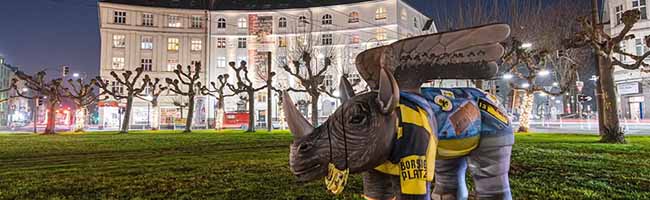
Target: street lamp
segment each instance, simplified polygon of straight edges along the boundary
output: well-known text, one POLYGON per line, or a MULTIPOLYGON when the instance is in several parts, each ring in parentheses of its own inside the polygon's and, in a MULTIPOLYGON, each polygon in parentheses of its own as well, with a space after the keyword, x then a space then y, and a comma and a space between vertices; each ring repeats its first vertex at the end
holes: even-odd
POLYGON ((532 43, 523 43, 521 46, 521 48, 527 49, 532 48, 533 44, 532 46, 532 43))
POLYGON ((527 88, 530 87, 530 84, 528 83, 524 83, 520 86, 523 88, 527 88))
POLYGON ((513 78, 513 75, 509 73, 507 73, 503 75, 503 79, 505 80, 509 80, 513 78))
POLYGON ((544 69, 538 72, 539 77, 540 76, 547 76, 551 73, 549 72, 551 71, 544 69))
POLYGON ((552 85, 555 87, 558 87, 559 85, 559 83, 558 82, 554 82, 552 85))
POLYGON ((26 92, 30 89, 27 88, 22 88, 22 92, 26 92))
POLYGON ((73 73, 73 77, 78 78, 79 77, 79 73, 73 73))

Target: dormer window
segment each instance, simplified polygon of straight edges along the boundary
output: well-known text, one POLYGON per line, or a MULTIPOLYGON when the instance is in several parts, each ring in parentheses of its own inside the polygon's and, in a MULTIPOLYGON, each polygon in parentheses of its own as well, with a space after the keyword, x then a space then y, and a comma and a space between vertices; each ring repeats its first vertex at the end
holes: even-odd
POLYGON ((328 14, 325 14, 322 18, 322 24, 325 25, 329 25, 333 24, 333 19, 332 15, 328 14))
POLYGON ((375 19, 378 20, 382 20, 387 18, 387 13, 386 8, 382 7, 379 7, 378 9, 377 7, 375 19))
POLYGON ((359 21, 359 13, 355 11, 354 11, 349 14, 349 18, 348 23, 358 23, 359 21))
POLYGON ((217 28, 220 29, 225 29, 226 27, 226 19, 222 18, 219 18, 217 21, 217 28))

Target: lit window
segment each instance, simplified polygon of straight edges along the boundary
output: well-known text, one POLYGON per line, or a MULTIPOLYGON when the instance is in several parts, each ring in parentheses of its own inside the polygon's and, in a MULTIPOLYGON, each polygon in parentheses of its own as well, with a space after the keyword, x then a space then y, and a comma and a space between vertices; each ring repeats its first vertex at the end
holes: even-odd
POLYGON ((287 19, 284 17, 280 17, 278 20, 278 27, 281 28, 286 28, 287 26, 287 19))
POLYGON ((386 40, 387 36, 386 30, 382 28, 378 28, 376 34, 376 38, 379 42, 380 41, 386 40))
POLYGON ((122 11, 114 11, 114 23, 117 24, 126 24, 126 16, 127 16, 126 12, 122 11))
POLYGON ((303 27, 308 23, 307 18, 304 16, 300 16, 298 19, 298 26, 303 27))
POLYGON ((203 26, 203 20, 201 16, 192 16, 192 19, 191 28, 198 29, 202 28, 203 26))
POLYGON ((287 46, 287 42, 285 37, 278 37, 278 47, 285 47, 287 46))
POLYGON ((113 35, 113 47, 118 48, 122 48, 126 47, 125 38, 126 40, 125 35, 113 35))
POLYGON ((245 29, 243 28, 247 28, 248 22, 247 24, 247 19, 245 18, 239 18, 238 23, 238 28, 245 29))
POLYGON ((168 38, 168 50, 171 51, 178 51, 180 47, 180 42, 178 38, 168 38))
POLYGON ((322 24, 325 25, 329 25, 333 24, 333 20, 332 15, 328 14, 325 14, 322 18, 322 24))
POLYGON ((353 37, 352 35, 351 42, 351 43, 356 44, 360 43, 360 36, 358 35, 354 35, 353 37))
POLYGON ((153 49, 153 38, 149 36, 142 36, 141 41, 141 49, 153 49))
POLYGON ((405 22, 406 22, 408 18, 408 14, 406 10, 406 9, 402 9, 401 14, 401 20, 405 22))
POLYGON ((144 13, 142 16, 142 25, 145 26, 150 26, 148 27, 154 26, 154 18, 153 14, 149 13, 144 13))
POLYGON ((217 67, 221 68, 225 68, 226 66, 226 58, 224 57, 217 57, 217 67))
POLYGON ((226 19, 222 18, 219 18, 217 21, 217 28, 220 29, 225 29, 226 27, 226 19))
POLYGON ((238 38, 238 48, 247 48, 247 38, 238 38))
POLYGON ((226 48, 226 38, 220 37, 218 38, 217 39, 217 48, 226 48))
POLYGON ((112 61, 112 69, 117 70, 123 70, 125 65, 125 61, 124 57, 113 57, 112 61))
POLYGON ((376 11, 375 19, 378 20, 382 20, 387 18, 387 13, 385 8, 383 7, 379 7, 376 11))
POLYGON ((322 37, 322 45, 332 45, 333 41, 333 37, 332 34, 323 34, 322 37))
POLYGON ((176 69, 178 64, 178 60, 176 59, 168 59, 167 66, 167 71, 172 71, 176 69))
POLYGON ((183 25, 182 24, 179 16, 177 15, 170 15, 167 17, 168 21, 168 27, 179 28, 183 25))
POLYGON ((152 71, 152 59, 141 59, 141 66, 144 70, 145 71, 152 71))
POLYGON ((202 49, 202 40, 198 39, 192 39, 191 44, 191 51, 201 51, 202 49))
POLYGON ((632 3, 632 9, 637 9, 639 10, 641 15, 640 14, 640 19, 647 19, 647 13, 646 0, 633 0, 632 3))
POLYGON ((355 11, 354 11, 349 14, 349 18, 348 22, 351 23, 358 23, 359 21, 359 13, 355 11))

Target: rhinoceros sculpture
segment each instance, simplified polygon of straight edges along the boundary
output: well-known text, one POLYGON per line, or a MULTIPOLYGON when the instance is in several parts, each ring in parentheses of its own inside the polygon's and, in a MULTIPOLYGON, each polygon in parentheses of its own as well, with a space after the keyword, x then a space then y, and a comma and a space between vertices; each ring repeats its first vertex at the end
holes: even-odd
POLYGON ((457 31, 419 36, 398 41, 390 45, 379 47, 362 52, 356 59, 357 68, 360 74, 373 90, 365 94, 355 95, 349 82, 343 77, 340 88, 342 104, 320 127, 313 127, 298 111, 287 93, 283 96, 283 108, 294 139, 290 149, 290 168, 299 181, 310 181, 325 177, 328 189, 335 193, 341 192, 349 173, 363 173, 364 195, 367 199, 467 199, 467 191, 464 175, 468 165, 474 181, 476 196, 481 199, 511 199, 508 176, 511 147, 514 142, 513 132, 508 119, 493 97, 479 90, 470 88, 421 88, 422 84, 434 79, 492 79, 497 73, 496 60, 503 55, 504 49, 499 43, 508 37, 510 30, 506 24, 492 24, 457 31))

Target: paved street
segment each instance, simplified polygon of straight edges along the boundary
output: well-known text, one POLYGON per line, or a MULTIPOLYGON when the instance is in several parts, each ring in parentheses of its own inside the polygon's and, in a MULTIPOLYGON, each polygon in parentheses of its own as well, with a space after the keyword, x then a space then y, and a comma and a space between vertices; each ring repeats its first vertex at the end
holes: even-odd
MULTIPOLYGON (((598 130, 598 122, 595 120, 564 120, 562 121, 556 120, 552 121, 531 121, 531 132, 550 133, 572 133, 593 134, 597 134, 598 130)), ((650 120, 621 120, 621 123, 627 135, 650 135, 650 120)), ((517 123, 514 124, 517 126, 517 123)))

